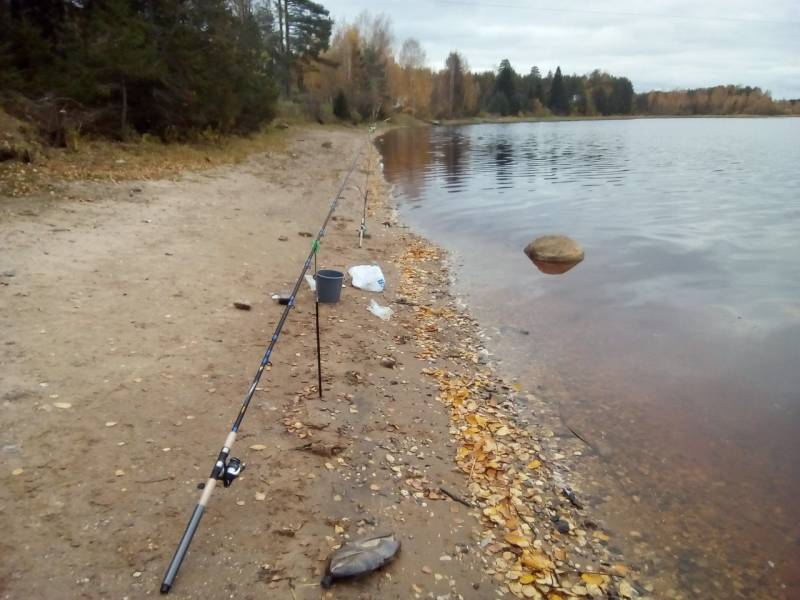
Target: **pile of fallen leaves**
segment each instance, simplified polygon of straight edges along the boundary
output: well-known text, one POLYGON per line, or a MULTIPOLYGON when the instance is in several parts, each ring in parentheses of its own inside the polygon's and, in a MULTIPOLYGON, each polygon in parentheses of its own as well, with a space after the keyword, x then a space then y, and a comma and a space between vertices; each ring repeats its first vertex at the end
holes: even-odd
MULTIPOLYGON (((640 595, 626 577, 626 566, 596 559, 609 554, 605 547, 610 537, 591 521, 581 518, 575 507, 563 500, 563 489, 555 484, 552 471, 541 456, 541 448, 531 433, 515 424, 513 405, 503 392, 508 389, 487 369, 475 369, 476 353, 467 349, 471 344, 465 329, 457 352, 463 372, 458 374, 439 368, 430 368, 423 371, 438 382, 439 398, 449 409, 451 433, 457 448, 455 462, 467 476, 472 500, 481 510, 480 518, 484 529, 479 545, 490 555, 490 573, 516 597, 555 600, 566 598, 634 598, 640 595)), ((470 320, 450 307, 436 307, 426 304, 427 294, 435 277, 431 262, 441 263, 442 257, 437 249, 416 241, 399 257, 402 276, 400 290, 415 311, 414 335, 420 358, 429 359, 453 354, 440 332, 470 320)))

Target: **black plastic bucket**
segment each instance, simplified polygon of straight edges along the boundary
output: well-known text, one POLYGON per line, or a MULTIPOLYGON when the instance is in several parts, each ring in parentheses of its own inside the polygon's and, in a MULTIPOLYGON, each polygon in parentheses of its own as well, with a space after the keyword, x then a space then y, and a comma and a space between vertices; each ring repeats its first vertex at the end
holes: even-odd
POLYGON ((320 269, 316 275, 316 283, 318 299, 320 303, 337 303, 340 298, 344 274, 338 271, 330 269, 320 269))

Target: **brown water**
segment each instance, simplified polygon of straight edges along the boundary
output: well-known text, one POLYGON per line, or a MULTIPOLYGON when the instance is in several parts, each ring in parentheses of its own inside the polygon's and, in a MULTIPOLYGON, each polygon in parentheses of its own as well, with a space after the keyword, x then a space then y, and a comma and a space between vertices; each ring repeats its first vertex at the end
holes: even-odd
POLYGON ((558 405, 563 420, 595 449, 587 489, 604 518, 614 525, 628 554, 637 554, 664 582, 656 597, 749 598, 800 598, 800 170, 800 119, 667 119, 649 120, 488 125, 391 131, 380 140, 386 178, 393 184, 405 221, 455 254, 457 265, 457 287, 492 338, 491 344, 505 370, 558 405), (559 277, 540 273, 521 251, 532 238, 551 232, 568 233, 585 247, 586 261, 559 277))

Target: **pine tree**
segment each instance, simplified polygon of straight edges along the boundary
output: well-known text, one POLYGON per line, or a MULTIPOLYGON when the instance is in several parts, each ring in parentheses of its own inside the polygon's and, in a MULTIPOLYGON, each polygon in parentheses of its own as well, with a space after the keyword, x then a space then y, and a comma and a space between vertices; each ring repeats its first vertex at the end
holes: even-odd
POLYGON ((87 49, 87 65, 102 93, 108 95, 115 93, 119 96, 120 106, 120 135, 125 138, 128 132, 128 112, 129 108, 128 93, 130 87, 159 77, 162 71, 161 65, 148 23, 132 12, 128 0, 107 0, 106 2, 95 4, 89 19, 89 43, 84 45, 87 49))
POLYGON ((519 103, 517 97, 516 84, 515 80, 517 76, 508 59, 504 59, 500 64, 495 82, 495 96, 501 95, 506 100, 499 99, 495 101, 495 108, 502 107, 505 111, 495 111, 490 108, 490 112, 500 112, 504 115, 517 113, 519 110, 519 103))
POLYGON ((563 115, 568 113, 569 109, 569 102, 564 84, 560 66, 557 69, 552 81, 549 101, 548 106, 553 113, 563 115))
POLYGON ((275 0, 274 4, 276 16, 275 21, 278 27, 274 39, 273 51, 278 58, 285 96, 290 96, 293 73, 300 79, 301 75, 300 66, 305 65, 318 57, 321 52, 327 49, 329 45, 333 22, 329 15, 329 11, 319 4, 310 0, 275 0))

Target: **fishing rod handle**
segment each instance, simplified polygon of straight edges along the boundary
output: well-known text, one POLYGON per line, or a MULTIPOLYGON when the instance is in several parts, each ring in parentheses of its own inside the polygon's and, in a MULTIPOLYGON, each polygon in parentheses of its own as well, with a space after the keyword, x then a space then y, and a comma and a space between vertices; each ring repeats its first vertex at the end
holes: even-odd
POLYGON ((185 557, 193 537, 198 527, 206 506, 197 503, 193 512, 169 565, 160 588, 160 593, 165 594, 169 592, 177 575, 179 569, 185 557))

